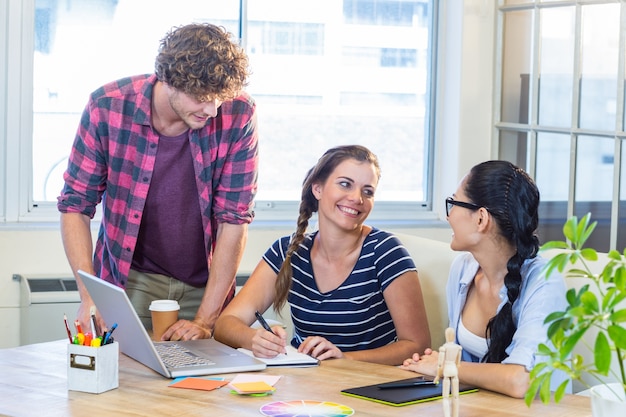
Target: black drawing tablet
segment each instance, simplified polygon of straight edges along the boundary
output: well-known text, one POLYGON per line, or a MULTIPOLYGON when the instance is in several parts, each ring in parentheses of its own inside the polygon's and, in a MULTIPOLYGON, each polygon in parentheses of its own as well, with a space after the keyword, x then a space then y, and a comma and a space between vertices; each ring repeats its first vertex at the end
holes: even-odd
MULTIPOLYGON (((396 384, 408 384, 419 381, 423 381, 423 377, 417 377, 392 382, 345 389, 341 391, 342 394, 394 406, 401 406, 439 399, 442 398, 442 383, 435 385, 431 384, 397 388, 386 388, 385 385, 396 384)), ((464 394, 478 391, 476 387, 461 384, 459 387, 459 394, 464 394)))

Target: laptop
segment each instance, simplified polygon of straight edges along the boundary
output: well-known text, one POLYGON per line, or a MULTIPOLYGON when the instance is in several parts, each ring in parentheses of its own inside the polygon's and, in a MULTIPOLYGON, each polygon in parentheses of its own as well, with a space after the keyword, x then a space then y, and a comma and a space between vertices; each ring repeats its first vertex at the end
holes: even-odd
POLYGON ((168 378, 264 370, 267 364, 213 339, 207 339, 184 341, 153 342, 139 318, 124 289, 83 271, 77 271, 93 300, 98 311, 108 325, 118 324, 112 336, 119 344, 121 352, 168 378))

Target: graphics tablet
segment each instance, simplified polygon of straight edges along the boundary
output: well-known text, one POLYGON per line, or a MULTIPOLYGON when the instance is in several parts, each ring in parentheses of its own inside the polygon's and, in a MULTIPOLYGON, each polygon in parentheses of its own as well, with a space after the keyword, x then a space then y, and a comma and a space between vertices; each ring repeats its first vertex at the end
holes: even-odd
MULTIPOLYGON (((340 392, 345 395, 381 403, 393 406, 403 406, 442 398, 442 383, 436 384, 428 383, 424 384, 424 377, 417 377, 385 383, 345 389, 340 392)), ((459 389, 459 394, 464 394, 478 391, 478 389, 472 386, 460 384, 459 389)))

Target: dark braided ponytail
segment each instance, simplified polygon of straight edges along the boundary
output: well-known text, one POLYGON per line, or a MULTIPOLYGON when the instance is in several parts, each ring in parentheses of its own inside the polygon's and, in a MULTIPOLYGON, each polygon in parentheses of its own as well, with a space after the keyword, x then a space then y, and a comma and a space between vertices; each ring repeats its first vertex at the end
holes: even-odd
POLYGON ((291 259, 296 253, 305 236, 309 221, 314 212, 318 212, 318 202, 312 191, 313 185, 324 183, 339 164, 348 159, 353 159, 360 162, 367 162, 373 165, 380 175, 380 170, 377 157, 368 148, 358 145, 346 145, 328 149, 314 167, 309 170, 303 183, 296 231, 292 237, 276 281, 275 288, 276 295, 273 307, 276 312, 280 311, 287 300, 292 280, 292 270, 291 259))
POLYGON ((518 298, 522 281, 521 268, 525 260, 533 258, 538 254, 539 242, 536 233, 538 221, 539 192, 534 182, 525 171, 506 161, 492 160, 474 166, 468 175, 464 190, 471 201, 475 204, 485 207, 494 218, 500 233, 517 251, 507 262, 507 273, 504 279, 508 300, 498 313, 488 323, 485 335, 488 341, 488 350, 481 362, 501 363, 508 355, 505 350, 510 344, 516 329, 512 313, 512 306, 518 298))

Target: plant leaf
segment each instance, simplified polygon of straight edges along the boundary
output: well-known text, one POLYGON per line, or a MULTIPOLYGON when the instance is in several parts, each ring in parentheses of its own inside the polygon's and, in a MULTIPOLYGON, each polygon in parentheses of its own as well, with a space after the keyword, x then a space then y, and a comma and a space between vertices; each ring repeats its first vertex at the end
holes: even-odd
POLYGON ((542 372, 548 365, 546 362, 538 362, 531 371, 533 377, 537 375, 540 375, 542 372))
POLYGON ((614 312, 609 316, 609 320, 617 323, 626 321, 626 309, 622 309, 614 312))
POLYGON ((551 313, 545 318, 544 323, 549 323, 559 319, 563 318, 565 314, 565 312, 561 311, 557 311, 551 313))
POLYGON ((561 253, 556 255, 547 262, 545 266, 545 271, 544 273, 546 277, 549 277, 555 268, 560 272, 564 272, 563 271, 569 262, 570 256, 568 253, 561 253))
POLYGON ((542 245, 539 250, 543 252, 544 251, 552 249, 569 249, 569 246, 566 242, 562 241, 549 241, 542 245))
POLYGON ((597 251, 591 248, 586 248, 581 250, 581 256, 585 259, 589 261, 596 261, 598 260, 598 256, 597 251))
POLYGON ((593 275, 590 275, 588 271, 582 269, 576 268, 571 268, 566 272, 566 276, 572 278, 583 277, 592 278, 593 280, 593 275))
POLYGON ((587 213, 581 220, 580 224, 579 224, 577 229, 578 235, 578 240, 576 241, 574 246, 578 248, 582 248, 591 234, 594 230, 597 224, 597 220, 590 224, 591 213, 587 213))
POLYGON ((582 294, 580 298, 583 305, 588 312, 593 313, 597 313, 599 310, 599 303, 595 294, 591 291, 587 291, 582 294))
POLYGON ((566 338, 563 340, 565 341, 559 350, 562 357, 570 355, 573 349, 576 345, 585 332, 587 331, 588 327, 584 327, 574 332, 573 332, 566 338))
MULTIPOLYGON (((572 306, 578 305, 578 297, 574 288, 570 288, 566 293, 566 299, 569 305, 572 306)), ((581 290, 582 292, 582 287, 581 290)))
POLYGON ((544 403, 548 403, 550 399, 551 394, 550 385, 550 373, 545 373, 547 374, 543 374, 542 379, 541 386, 539 390, 539 394, 542 402, 544 403))
POLYGON ((578 217, 574 216, 572 217, 566 221, 563 227, 563 234, 567 240, 572 241, 570 242, 575 242, 579 239, 576 238, 576 233, 578 225, 578 217))
POLYGON ((542 385, 544 380, 544 376, 540 375, 536 376, 534 372, 536 367, 531 371, 530 379, 530 383, 529 387, 526 392, 524 398, 525 403, 529 407, 536 397, 539 390, 542 385))
POLYGON ((597 369, 599 373, 606 376, 610 367, 611 359, 611 351, 608 340, 606 336, 603 332, 599 332, 597 336, 595 341, 594 352, 594 362, 597 369))
POLYGON ((565 373, 568 378, 558 386, 554 394, 554 402, 559 402, 563 397, 570 381, 574 379, 581 381, 585 374, 602 383, 609 374, 622 379, 622 384, 626 390, 626 381, 622 364, 626 363, 626 263, 626 247, 622 253, 613 249, 608 252, 608 259, 598 253, 596 249, 583 247, 597 226, 597 221, 591 221, 591 212, 580 218, 573 216, 568 219, 563 226, 564 241, 549 241, 541 246, 540 251, 555 250, 546 256, 547 261, 542 271, 547 278, 556 269, 568 278, 576 277, 586 279, 588 283, 580 286, 577 291, 578 284, 568 289, 566 294, 567 308, 563 311, 555 311, 547 315, 544 320, 550 344, 541 344, 537 350, 537 357, 543 357, 543 361, 537 363, 530 373, 530 384, 524 398, 528 406, 538 397, 545 403, 550 400, 551 376, 555 371, 565 373), (593 363, 587 362, 578 350, 574 353, 574 348, 583 348, 593 354, 593 363), (621 365, 619 370, 611 370, 611 363, 615 356, 621 365), (596 337, 591 347, 590 335, 585 337, 588 330, 596 337), (600 269, 590 264, 599 260, 602 264, 600 269), (589 287, 593 286, 594 290, 590 292, 589 287))
POLYGON ((623 292, 626 291, 626 268, 622 267, 620 267, 615 270, 614 275, 614 281, 613 281, 618 289, 623 292))
MULTIPOLYGON (((620 326, 615 324, 608 325, 608 332, 610 339, 614 342, 615 346, 621 349, 626 349, 626 329, 620 326)), ((603 333, 599 333, 599 335, 601 334, 603 333)))
POLYGON ((565 394, 569 384, 569 379, 567 379, 560 384, 556 390, 554 394, 554 402, 559 403, 565 394))

